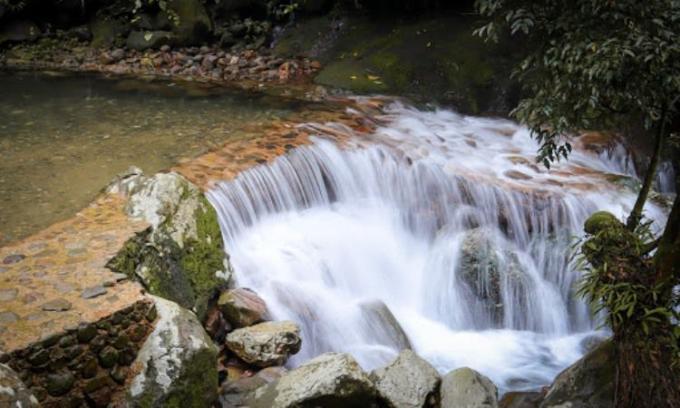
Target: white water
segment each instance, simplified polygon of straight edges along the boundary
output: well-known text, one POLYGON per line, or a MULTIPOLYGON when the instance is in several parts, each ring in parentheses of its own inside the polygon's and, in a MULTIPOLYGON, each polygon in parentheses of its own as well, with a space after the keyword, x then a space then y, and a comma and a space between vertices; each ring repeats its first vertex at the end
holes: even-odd
MULTIPOLYGON (((633 204, 636 197, 604 181, 604 173, 621 171, 615 160, 578 151, 550 172, 533 164, 536 146, 523 129, 508 121, 464 117, 448 111, 424 112, 395 105, 389 110, 388 125, 344 151, 328 140, 317 139, 313 145, 297 148, 269 165, 258 166, 209 192, 209 199, 217 209, 238 285, 252 288, 264 298, 275 319, 292 319, 302 325, 303 349, 290 363, 294 365, 326 351, 351 352, 366 370, 384 365, 408 344, 443 373, 461 366, 469 366, 489 376, 503 390, 536 388, 550 383, 557 373, 583 355, 582 340, 596 333, 585 304, 571 295, 578 275, 571 269, 567 258, 572 237, 579 234, 586 216, 601 208, 623 217, 633 204), (465 254, 490 253, 494 263, 482 265, 473 279, 466 278, 461 264, 465 254), (471 251, 463 250, 472 233, 482 244, 471 251)), ((649 206, 647 215, 660 222, 666 216, 660 208, 649 206)))

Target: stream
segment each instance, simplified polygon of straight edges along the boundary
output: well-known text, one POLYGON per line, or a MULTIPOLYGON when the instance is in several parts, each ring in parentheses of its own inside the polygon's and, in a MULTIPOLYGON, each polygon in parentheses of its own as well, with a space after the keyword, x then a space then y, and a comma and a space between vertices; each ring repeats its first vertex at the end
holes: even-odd
MULTIPOLYGON (((386 364, 405 348, 411 348, 443 373, 464 365, 491 377, 502 391, 536 389, 551 383, 555 376, 606 335, 592 318, 585 303, 573 296, 578 275, 570 258, 572 244, 581 233, 584 219, 600 208, 623 218, 632 206, 637 194, 614 185, 610 180, 631 171, 625 149, 618 146, 599 155, 577 146, 570 159, 548 170, 535 164, 536 144, 525 129, 507 120, 466 117, 447 110, 423 111, 396 103, 389 107, 383 125, 367 140, 358 138, 343 149, 319 135, 311 146, 300 147, 270 164, 251 168, 232 181, 221 183, 207 195, 219 213, 225 243, 235 270, 238 285, 253 289, 265 299, 274 318, 294 320, 302 325, 303 348, 289 363, 294 366, 326 351, 350 352, 367 371, 386 364)), ((657 230, 663 226, 666 211, 651 203, 646 209, 657 230)))

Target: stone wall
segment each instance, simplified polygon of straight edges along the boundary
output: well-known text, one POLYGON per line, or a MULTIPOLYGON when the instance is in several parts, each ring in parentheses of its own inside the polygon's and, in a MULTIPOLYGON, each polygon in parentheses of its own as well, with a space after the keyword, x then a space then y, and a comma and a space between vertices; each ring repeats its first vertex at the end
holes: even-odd
POLYGON ((105 407, 122 391, 138 352, 152 329, 157 314, 155 306, 150 300, 141 300, 130 306, 94 323, 82 324, 76 328, 49 337, 24 349, 0 356, 0 363, 5 363, 18 373, 21 379, 45 408, 90 406, 105 407))

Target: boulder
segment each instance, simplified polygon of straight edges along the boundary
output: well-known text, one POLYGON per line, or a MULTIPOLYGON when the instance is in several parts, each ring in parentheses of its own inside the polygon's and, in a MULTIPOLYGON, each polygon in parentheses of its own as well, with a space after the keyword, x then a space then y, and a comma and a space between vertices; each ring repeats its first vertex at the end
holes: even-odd
POLYGON ((443 377, 440 389, 440 394, 441 408, 494 408, 498 407, 498 392, 496 387, 488 378, 477 372, 467 367, 463 367, 455 370, 447 374, 443 377))
POLYGON ((30 21, 19 20, 17 21, 11 21, 0 28, 0 44, 7 42, 21 42, 34 41, 39 38, 41 32, 37 25, 30 21))
POLYGON ((92 34, 92 39, 91 46, 95 48, 108 48, 115 45, 118 46, 122 46, 130 30, 130 23, 128 18, 115 18, 105 14, 106 13, 99 13, 89 22, 89 27, 92 34))
POLYGON ((160 30, 156 31, 131 31, 127 39, 126 43, 129 48, 142 51, 148 49, 158 49, 164 45, 173 45, 177 42, 174 34, 168 31, 163 31, 160 30))
MULTIPOLYGON (((503 289, 504 285, 513 285, 513 293, 525 293, 530 282, 525 274, 516 255, 510 251, 499 247, 490 230, 481 227, 472 229, 466 232, 461 245, 457 268, 457 276, 460 282, 465 286, 487 313, 493 326, 498 326, 503 322, 504 314, 504 308, 503 289)), ((517 300, 525 299, 525 296, 518 296, 517 300)), ((480 322, 480 327, 484 326, 484 322, 480 322)))
POLYGON ((154 297, 158 318, 155 328, 141 347, 133 366, 138 374, 133 377, 126 394, 126 399, 129 406, 158 407, 209 407, 217 397, 218 376, 217 369, 217 355, 218 351, 194 314, 173 302, 154 297))
POLYGON ((360 303, 359 307, 365 319, 365 329, 371 332, 373 338, 380 344, 389 346, 399 351, 412 348, 409 338, 401 326, 396 318, 386 304, 379 300, 360 303))
POLYGON ((601 344, 588 354, 558 375, 546 394, 540 408, 556 408, 560 407, 581 408, 604 408, 613 407, 614 395, 615 365, 614 347, 612 340, 608 340, 601 344))
POLYGON ((147 221, 151 225, 148 229, 129 240, 119 252, 107 265, 111 269, 137 279, 153 294, 175 301, 184 307, 195 311, 201 321, 205 318, 209 302, 226 287, 232 272, 227 256, 224 251, 222 237, 215 210, 198 188, 176 173, 169 173, 141 179, 137 173, 117 180, 108 189, 112 191, 130 191, 127 210, 131 217, 147 221))
POLYGON ((35 397, 19 378, 18 376, 11 368, 4 364, 0 364, 0 406, 9 408, 20 407, 24 408, 39 407, 40 405, 35 397))
POLYGON ((233 327, 238 328, 246 327, 266 320, 267 314, 267 307, 264 301, 256 293, 251 290, 243 288, 232 289, 221 294, 218 300, 218 307, 226 319, 233 327))
POLYGON ((370 376, 378 392, 389 404, 393 408, 412 408, 435 407, 437 403, 437 392, 441 379, 439 373, 426 361, 418 356, 412 350, 405 350, 400 353, 396 360, 386 367, 373 371, 370 376))
POLYGON ((227 335, 226 342, 227 347, 245 362, 261 367, 283 365, 290 355, 296 354, 301 348, 300 330, 297 324, 291 321, 279 321, 262 323, 252 326, 235 330, 227 335))
POLYGON ((170 14, 175 16, 176 20, 173 29, 173 33, 177 41, 177 45, 194 45, 199 43, 207 38, 213 30, 213 24, 201 0, 168 0, 168 7, 170 14))
POLYGON ((313 359, 288 373, 275 382, 258 389, 250 399, 247 405, 253 408, 308 408, 317 407, 358 408, 387 407, 386 403, 379 396, 367 374, 363 372, 357 362, 349 354, 327 353, 313 359))

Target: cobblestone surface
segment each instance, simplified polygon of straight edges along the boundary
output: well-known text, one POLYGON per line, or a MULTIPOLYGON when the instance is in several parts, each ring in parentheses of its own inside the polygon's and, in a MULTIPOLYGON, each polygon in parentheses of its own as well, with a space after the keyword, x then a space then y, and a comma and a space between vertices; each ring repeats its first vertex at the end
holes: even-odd
POLYGON ((74 327, 81 323, 91 323, 129 306, 143 298, 142 288, 136 283, 123 279, 103 266, 134 232, 147 227, 142 222, 131 222, 123 212, 123 199, 113 196, 103 196, 71 219, 54 225, 45 230, 18 243, 0 248, 0 349, 5 352, 21 349, 42 339, 74 327))

